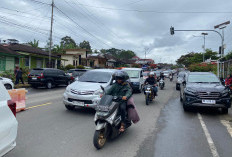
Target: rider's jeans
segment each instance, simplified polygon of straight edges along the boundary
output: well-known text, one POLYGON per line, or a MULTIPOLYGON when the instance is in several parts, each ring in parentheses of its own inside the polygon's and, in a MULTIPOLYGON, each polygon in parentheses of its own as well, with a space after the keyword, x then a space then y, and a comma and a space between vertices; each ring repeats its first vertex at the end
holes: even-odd
POLYGON ((126 124, 125 123, 126 115, 127 111, 126 108, 127 102, 125 101, 121 101, 120 106, 120 110, 119 111, 122 119, 122 123, 126 124))

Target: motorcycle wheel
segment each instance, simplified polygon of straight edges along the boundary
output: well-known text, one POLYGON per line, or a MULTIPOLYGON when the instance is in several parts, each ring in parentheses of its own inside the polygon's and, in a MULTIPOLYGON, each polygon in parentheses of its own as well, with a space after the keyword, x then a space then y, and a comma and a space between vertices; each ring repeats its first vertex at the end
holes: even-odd
POLYGON ((146 94, 145 98, 146 100, 146 105, 149 105, 149 94, 146 94))
POLYGON ((104 134, 104 130, 96 130, 94 136, 93 140, 94 146, 97 148, 95 149, 99 149, 103 148, 104 144, 105 146, 106 140, 106 136, 104 134))

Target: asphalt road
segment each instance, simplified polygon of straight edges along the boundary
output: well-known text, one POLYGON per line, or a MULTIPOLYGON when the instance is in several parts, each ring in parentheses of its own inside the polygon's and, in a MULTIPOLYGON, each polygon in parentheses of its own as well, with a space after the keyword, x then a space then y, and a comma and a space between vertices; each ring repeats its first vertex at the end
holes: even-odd
MULTIPOLYGON (((178 93, 175 89, 175 82, 171 83, 167 80, 165 90, 159 90, 159 95, 153 103, 148 106, 145 105, 144 94, 135 94, 134 96, 138 111, 141 119, 139 123, 131 126, 124 134, 113 140, 108 141, 103 149, 97 151, 92 142, 95 129, 95 125, 93 120, 95 111, 90 109, 78 109, 71 111, 66 110, 62 102, 62 97, 65 87, 61 87, 50 90, 44 89, 29 89, 27 96, 27 104, 28 110, 18 113, 17 118, 19 122, 19 127, 16 147, 4 157, 62 157, 66 156, 71 157, 99 157, 119 157, 117 156, 126 157, 154 157, 173 157, 198 156, 211 157, 212 153, 206 137, 201 125, 197 111, 186 113, 185 114, 178 99, 178 93)), ((217 112, 212 113, 207 110, 200 114, 207 127, 218 153, 220 157, 224 157, 231 156, 232 146, 231 134, 229 134, 229 120, 232 119, 231 112, 225 116, 217 112)))

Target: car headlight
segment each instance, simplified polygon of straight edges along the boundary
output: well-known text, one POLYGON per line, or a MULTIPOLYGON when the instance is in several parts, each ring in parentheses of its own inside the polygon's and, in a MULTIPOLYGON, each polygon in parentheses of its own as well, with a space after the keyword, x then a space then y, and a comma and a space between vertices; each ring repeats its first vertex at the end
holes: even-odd
POLYGON ((186 91, 191 93, 195 93, 196 91, 190 88, 186 88, 186 91))
POLYGON ((96 90, 93 94, 94 95, 99 95, 103 94, 103 93, 102 89, 100 89, 96 90))
POLYGON ((222 91, 222 96, 227 96, 229 94, 229 90, 227 89, 226 89, 222 91))
POLYGON ((71 92, 71 88, 70 85, 66 87, 66 91, 67 93, 71 92))

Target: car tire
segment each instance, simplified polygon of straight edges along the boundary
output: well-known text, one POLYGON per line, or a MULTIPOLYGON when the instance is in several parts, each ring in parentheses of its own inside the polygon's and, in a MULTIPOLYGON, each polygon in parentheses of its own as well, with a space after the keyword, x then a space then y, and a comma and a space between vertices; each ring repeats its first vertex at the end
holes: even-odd
POLYGON ((180 93, 180 102, 183 102, 183 98, 181 96, 181 91, 180 93))
POLYGON ((46 87, 49 89, 51 89, 53 85, 52 81, 48 81, 46 84, 46 87))
POLYGON ((176 90, 180 90, 180 88, 176 83, 176 90))
POLYGON ((37 89, 39 87, 36 85, 32 85, 32 89, 33 88, 37 89))
POLYGON ((222 113, 224 114, 228 114, 228 108, 222 108, 222 113))
POLYGON ((189 105, 188 107, 184 101, 183 103, 183 108, 185 112, 188 112, 189 110, 189 105))
POLYGON ((12 89, 12 85, 10 84, 4 84, 4 85, 7 90, 11 90, 12 89))
POLYGON ((69 110, 74 110, 75 108, 75 106, 71 105, 65 105, 66 109, 69 110))

